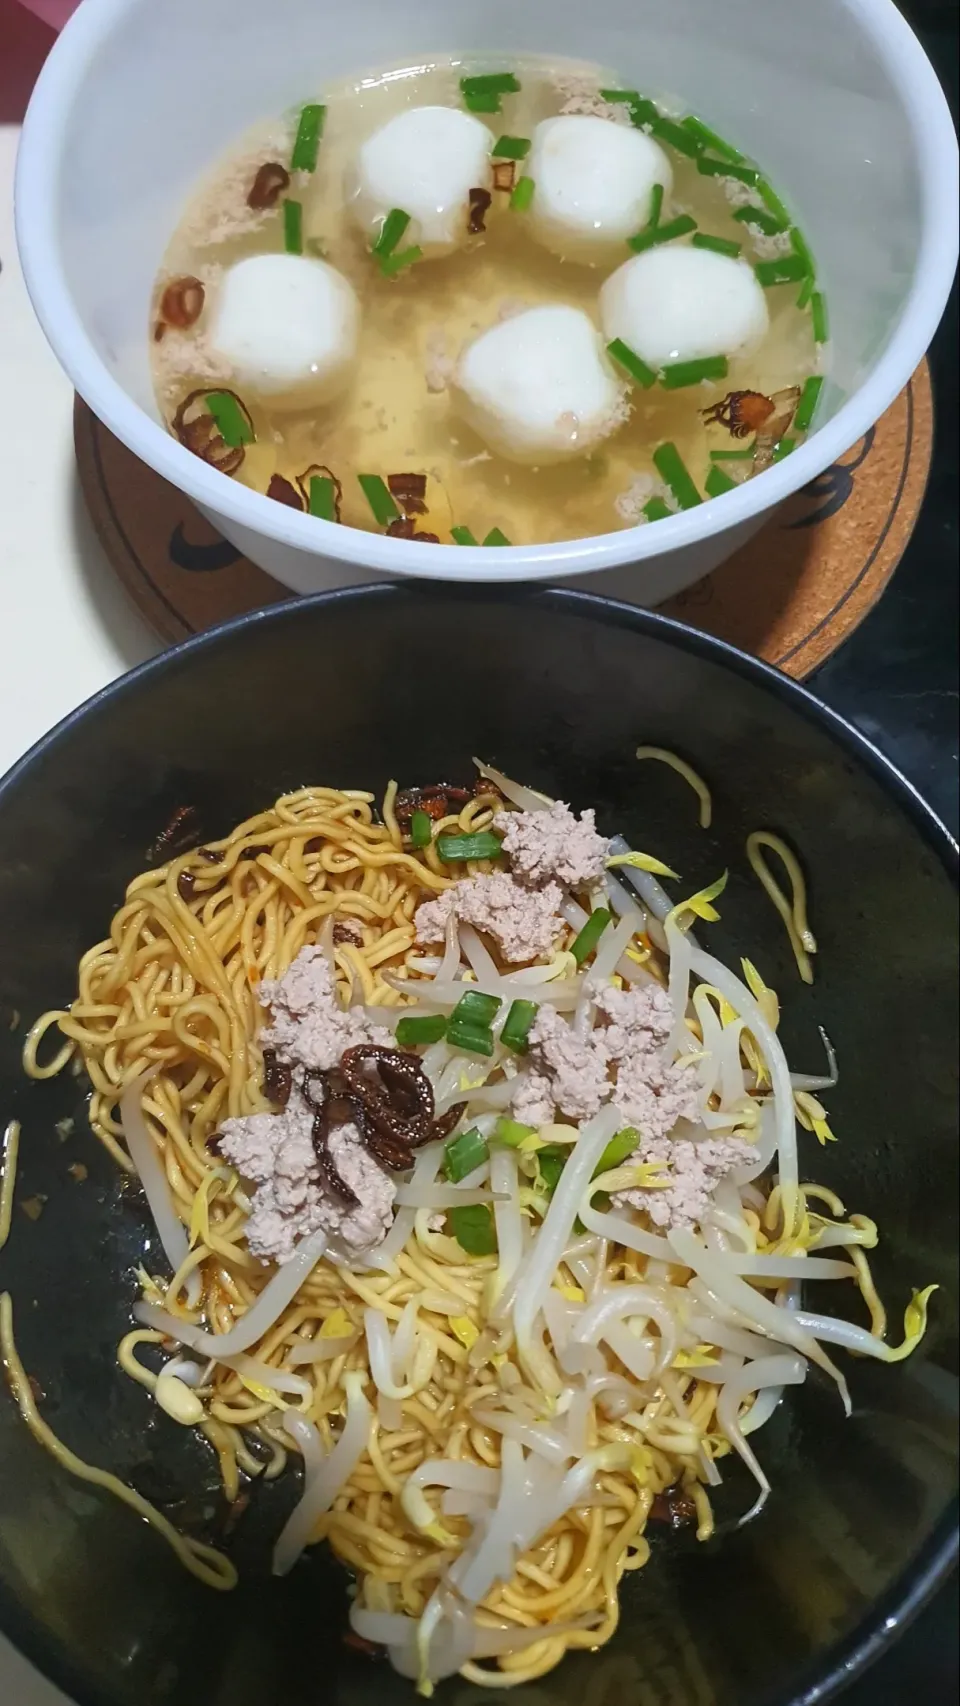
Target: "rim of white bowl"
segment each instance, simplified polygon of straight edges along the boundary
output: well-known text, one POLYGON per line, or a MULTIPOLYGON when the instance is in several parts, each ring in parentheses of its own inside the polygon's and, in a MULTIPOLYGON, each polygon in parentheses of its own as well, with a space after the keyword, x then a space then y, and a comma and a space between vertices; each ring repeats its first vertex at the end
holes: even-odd
POLYGON ((41 70, 24 122, 15 181, 16 233, 27 290, 47 339, 75 387, 101 422, 132 452, 197 503, 245 529, 305 553, 391 574, 446 581, 536 580, 589 573, 668 554, 750 521, 776 506, 839 458, 877 421, 906 384, 925 353, 944 310, 954 274, 958 243, 957 141, 949 108, 936 74, 915 34, 891 0, 837 0, 855 19, 875 49, 903 103, 916 154, 921 188, 921 234, 913 283, 899 321, 874 371, 832 418, 786 459, 735 490, 657 523, 550 545, 473 548, 418 543, 331 524, 281 505, 209 468, 128 397, 98 356, 74 306, 61 264, 56 227, 61 134, 86 71, 122 15, 148 0, 85 0, 64 28, 41 70))

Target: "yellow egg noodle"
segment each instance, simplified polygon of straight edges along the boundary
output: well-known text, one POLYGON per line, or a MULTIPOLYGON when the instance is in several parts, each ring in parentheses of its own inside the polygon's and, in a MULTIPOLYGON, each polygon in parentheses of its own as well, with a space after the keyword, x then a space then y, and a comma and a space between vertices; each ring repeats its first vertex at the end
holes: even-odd
MULTIPOLYGON (((429 846, 413 847, 391 783, 379 812, 371 793, 310 786, 288 795, 217 840, 136 877, 104 940, 83 955, 73 1005, 43 1014, 26 1038, 24 1067, 36 1079, 80 1062, 90 1082, 90 1125, 121 1168, 139 1173, 176 1273, 172 1280, 140 1270, 140 1324, 119 1346, 119 1362, 174 1423, 200 1429, 218 1457, 226 1499, 235 1501, 248 1477, 272 1478, 301 1457, 303 1496, 279 1540, 274 1567, 288 1569, 304 1545, 326 1540, 358 1582, 350 1622, 426 1693, 446 1673, 501 1688, 542 1676, 573 1648, 601 1648, 617 1630, 619 1583, 647 1561, 649 1514, 685 1508, 701 1540, 713 1532, 710 1493, 732 1448, 769 1489, 749 1437, 815 1360, 846 1388, 823 1344, 893 1360, 911 1350, 925 1328, 926 1292, 908 1306, 903 1346, 891 1351, 866 1254, 878 1232, 824 1188, 799 1183, 796 1117, 822 1137, 826 1114, 814 1094, 835 1076, 791 1080, 776 1033, 779 1004, 748 960, 743 980, 699 948, 688 926, 714 916, 718 884, 674 908, 656 879, 669 868, 614 839, 600 892, 567 893, 562 934, 549 954, 521 969, 505 964, 466 926, 438 954, 416 943, 415 910, 459 879, 501 868, 502 860, 444 864, 437 837, 485 834, 506 804, 531 813, 551 803, 482 765, 486 786, 431 825, 429 846), (488 1254, 469 1253, 429 1204, 450 1205, 440 1142, 422 1148, 383 1253, 346 1260, 315 1233, 273 1272, 246 1248, 247 1186, 213 1144, 223 1120, 274 1111, 265 1091, 258 990, 316 942, 332 957, 338 994, 389 1024, 404 1014, 450 1012, 459 994, 479 987, 501 998, 500 1024, 513 998, 553 999, 583 1015, 594 982, 627 989, 657 980, 679 1012, 674 1057, 700 1073, 707 1133, 748 1139, 755 1162, 718 1188, 704 1224, 660 1230, 616 1192, 662 1184, 661 1170, 609 1160, 619 1121, 609 1103, 593 1118, 526 1128, 504 1118, 518 1061, 498 1041, 491 1058, 457 1054, 445 1040, 420 1055, 434 1089, 466 1101, 464 1121, 489 1138, 489 1162, 463 1185, 466 1201, 489 1201, 498 1237, 488 1254), (872 1330, 810 1312, 800 1279, 845 1277, 867 1303, 872 1330), (588 965, 572 951, 601 904, 613 913, 588 965)), ((27 1425, 67 1470, 110 1490, 151 1522, 204 1583, 229 1589, 236 1573, 224 1554, 179 1533, 128 1486, 74 1456, 42 1420, 15 1348, 11 1300, 0 1299, 0 1336, 8 1378, 27 1425)), ((13 1194, 4 1174, 4 1229, 13 1194)))

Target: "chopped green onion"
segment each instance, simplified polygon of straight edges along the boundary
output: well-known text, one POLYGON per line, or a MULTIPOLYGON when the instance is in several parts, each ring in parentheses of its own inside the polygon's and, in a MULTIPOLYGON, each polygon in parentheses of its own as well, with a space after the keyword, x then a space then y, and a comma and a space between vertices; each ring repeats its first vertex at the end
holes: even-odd
POLYGON ((661 385, 666 389, 671 390, 683 388, 705 381, 719 380, 726 377, 728 370, 728 361, 724 355, 705 357, 683 362, 677 362, 667 366, 662 371, 660 377, 661 385))
POLYGON ((238 448, 255 441, 255 433, 250 422, 236 399, 231 393, 214 391, 206 395, 207 406, 223 441, 229 448, 238 448))
POLYGON ((503 135, 496 142, 492 151, 492 157, 496 159, 504 159, 518 161, 525 159, 532 145, 530 138, 503 135))
POLYGON ((285 252, 297 255, 303 254, 303 205, 297 200, 285 199, 283 203, 283 231, 285 252))
POLYGON ((814 339, 819 344, 824 344, 828 341, 829 331, 826 304, 822 293, 817 291, 812 294, 810 298, 811 317, 814 339))
POLYGON ((607 353, 635 382, 646 390, 656 383, 657 374, 621 339, 616 339, 607 345, 607 353))
POLYGON ((627 246, 637 254, 652 247, 671 241, 696 229, 696 221, 691 215, 681 215, 663 225, 649 226, 627 240, 627 246))
POLYGON ((501 839, 487 830, 472 834, 454 835, 439 835, 436 842, 437 851, 441 860, 447 863, 463 862, 472 860, 497 858, 501 851, 501 839))
POLYGON ((336 490, 332 478, 321 476, 311 476, 309 490, 309 513, 314 516, 332 522, 337 521, 336 504, 336 490))
POLYGON ((457 1022, 479 1027, 489 1028, 502 1005, 500 998, 487 995, 477 990, 468 990, 459 1000, 450 1017, 457 1022))
POLYGON ((451 529, 451 535, 453 540, 457 545, 464 546, 477 546, 479 543, 469 528, 465 526, 456 526, 451 529))
POLYGON ((317 164, 320 141, 323 135, 326 115, 326 107, 322 105, 306 105, 301 113, 291 156, 291 166, 292 170, 314 171, 317 164))
POLYGON ((648 501, 643 507, 643 513, 650 522, 666 519, 677 512, 670 509, 662 498, 655 496, 648 501))
POLYGON ((633 127, 644 129, 648 127, 652 130, 660 115, 655 103, 650 99, 640 96, 636 101, 630 103, 630 116, 633 127))
POLYGON ((414 245, 387 257, 381 257, 377 260, 382 277, 388 278, 397 276, 402 271, 422 258, 423 250, 419 245, 414 245))
POLYGON ((629 1157, 640 1144, 640 1135, 635 1128, 627 1127, 616 1134, 610 1141, 602 1153, 594 1171, 594 1177, 619 1165, 629 1157))
POLYGON ((696 231, 691 240, 692 246, 712 251, 735 258, 742 253, 742 245, 737 241, 703 233, 696 231))
POLYGON ((489 1148, 481 1133, 474 1127, 458 1135, 446 1143, 444 1151, 444 1170, 448 1179, 455 1183, 469 1176, 489 1158, 489 1148))
POLYGON ((595 950, 600 938, 610 921, 611 914, 608 908, 598 908, 592 912, 587 922, 582 928, 573 942, 570 950, 578 966, 595 950))
POLYGON ((756 447, 754 440, 751 445, 743 449, 735 450, 723 449, 710 451, 710 459, 715 462, 744 460, 750 460, 754 458, 756 447))
POLYGON ((518 79, 511 73, 492 73, 484 76, 463 77, 459 83, 465 104, 470 111, 481 113, 498 113, 501 109, 501 101, 504 94, 519 92, 520 86, 518 79))
POLYGON ((400 513, 384 481, 380 476, 360 474, 358 481, 377 522, 381 526, 386 526, 392 521, 398 518, 400 513))
POLYGON ((620 101, 629 105, 632 125, 636 128, 655 125, 660 116, 658 109, 653 101, 640 95, 638 91, 608 90, 600 90, 601 99, 615 103, 620 101))
POLYGON ((754 270, 758 281, 762 286, 767 287, 798 281, 807 275, 806 263, 799 255, 791 254, 771 260, 757 262, 754 270))
POLYGON ((469 111, 479 114, 499 114, 502 109, 502 98, 500 92, 488 90, 477 90, 472 92, 464 92, 463 97, 465 105, 469 111))
POLYGON ((822 377, 814 375, 809 377, 805 382, 795 414, 793 424, 796 431, 805 432, 811 425, 817 406, 824 381, 822 377))
POLYGON ((443 1039, 447 1028, 447 1022, 443 1015, 428 1015, 403 1017, 398 1021, 395 1033, 395 1040, 401 1048, 432 1044, 443 1039))
POLYGON ((664 117, 658 117, 652 126, 654 135, 661 141, 666 143, 677 151, 691 158, 696 158, 703 152, 703 143, 684 125, 664 117))
POLYGON ((688 115, 680 122, 698 140, 703 147, 710 147, 717 154, 730 161, 738 163, 743 161, 744 156, 694 115, 688 115))
POLYGON ((502 94, 519 92, 521 87, 519 80, 513 73, 496 72, 487 74, 478 74, 461 78, 460 85, 462 93, 490 92, 502 94))
POLYGON ((778 442, 774 448, 772 458, 774 462, 778 462, 790 454, 796 447, 796 439, 792 437, 785 437, 778 442))
POLYGON ((534 197, 535 184, 533 178, 523 174, 518 180, 510 196, 509 206, 516 211, 523 212, 528 210, 534 197))
POLYGON ((415 810, 412 814, 410 822, 410 835, 412 844, 418 848, 424 848, 430 845, 432 838, 432 822, 430 816, 422 810, 415 810))
POLYGON ((517 999, 512 1003, 500 1035, 500 1041, 514 1053, 523 1054, 528 1050, 528 1035, 538 1011, 538 1004, 527 999, 517 999))
POLYGON ((787 224, 765 208, 750 205, 738 208, 733 213, 734 220, 756 228, 765 235, 773 235, 778 234, 787 228, 787 224))
POLYGON ((796 226, 791 226, 790 231, 790 236, 793 252, 798 255, 805 263, 807 274, 815 275, 815 265, 812 253, 802 233, 796 226))
POLYGON ((661 477, 677 499, 682 509, 690 509, 700 504, 702 499, 675 444, 668 441, 657 447, 653 454, 653 461, 661 477))
POLYGON ((482 542, 483 546, 488 547, 509 547, 511 543, 505 534, 498 527, 494 527, 484 538, 482 542))
POLYGON ((501 1117, 497 1121, 492 1134, 491 1142, 506 1147, 517 1148, 528 1138, 536 1135, 536 1128, 505 1117, 501 1117))
POLYGON ((370 252, 381 257, 387 257, 393 253, 410 223, 410 215, 400 208, 393 208, 385 217, 378 236, 370 252))
POLYGON ((447 1219, 454 1238, 469 1255, 482 1256, 494 1254, 497 1250, 496 1230, 491 1209, 486 1203, 460 1206, 449 1211, 447 1219))
POLYGON ((704 489, 708 497, 715 498, 735 488, 737 483, 727 476, 718 465, 714 465, 709 470, 704 483, 704 489))
POLYGON ((450 1045, 464 1052, 479 1054, 490 1057, 494 1051, 494 1040, 491 1030, 477 1025, 469 1025, 456 1022, 451 1018, 448 1024, 446 1036, 450 1045))
POLYGON ((703 175, 707 175, 728 177, 744 183, 751 187, 757 187, 760 179, 759 171, 755 168, 742 163, 716 158, 710 155, 700 154, 697 160, 697 169, 703 175))
POLYGON ((807 307, 811 299, 814 290, 815 280, 812 275, 808 274, 805 278, 798 294, 796 306, 801 310, 807 307))
POLYGON ((539 1177, 545 1187, 548 1194, 552 1195, 557 1186, 569 1155, 570 1151, 558 1145, 548 1145, 536 1153, 536 1161, 539 1177))
POLYGON ((756 187, 762 199, 771 213, 782 222, 781 228, 785 228, 791 224, 790 214, 780 198, 766 179, 760 176, 756 183, 756 187))

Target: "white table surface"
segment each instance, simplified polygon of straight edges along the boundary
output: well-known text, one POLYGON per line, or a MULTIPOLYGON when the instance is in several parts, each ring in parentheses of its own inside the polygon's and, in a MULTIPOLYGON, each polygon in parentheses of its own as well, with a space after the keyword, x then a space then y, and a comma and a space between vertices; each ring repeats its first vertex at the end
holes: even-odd
MULTIPOLYGON (((18 265, 13 232, 13 176, 19 126, 25 100, 53 35, 12 0, 0 0, 0 774, 63 716, 112 679, 158 650, 160 643, 129 600, 105 558, 86 515, 75 469, 72 432, 73 391, 49 350, 32 312, 18 265)), ((70 1706, 65 1697, 38 1675, 0 1635, 0 1700, 11 1706, 70 1706)))

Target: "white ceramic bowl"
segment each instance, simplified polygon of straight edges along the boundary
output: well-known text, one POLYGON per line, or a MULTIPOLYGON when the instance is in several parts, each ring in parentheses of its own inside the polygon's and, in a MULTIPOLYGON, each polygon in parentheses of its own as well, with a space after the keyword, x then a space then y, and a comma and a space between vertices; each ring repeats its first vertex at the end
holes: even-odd
POLYGON ((278 579, 302 592, 394 574, 453 580, 551 579, 625 569, 601 581, 637 602, 653 602, 689 584, 739 546, 773 508, 857 442, 905 385, 933 335, 950 286, 957 250, 956 142, 948 109, 931 65, 889 0, 581 0, 287 0, 84 0, 43 67, 24 125, 16 188, 18 239, 30 294, 48 339, 81 395, 107 427, 147 464, 192 497, 227 538, 278 579), (758 160, 798 214, 818 260, 832 320, 832 367, 819 428, 790 458, 733 492, 658 524, 555 545, 491 549, 425 546, 334 526, 268 500, 212 470, 167 434, 159 419, 150 381, 147 330, 151 284, 181 207, 199 174, 246 128, 313 95, 323 80, 444 52, 502 63, 523 52, 603 63, 625 85, 673 96, 758 160))

